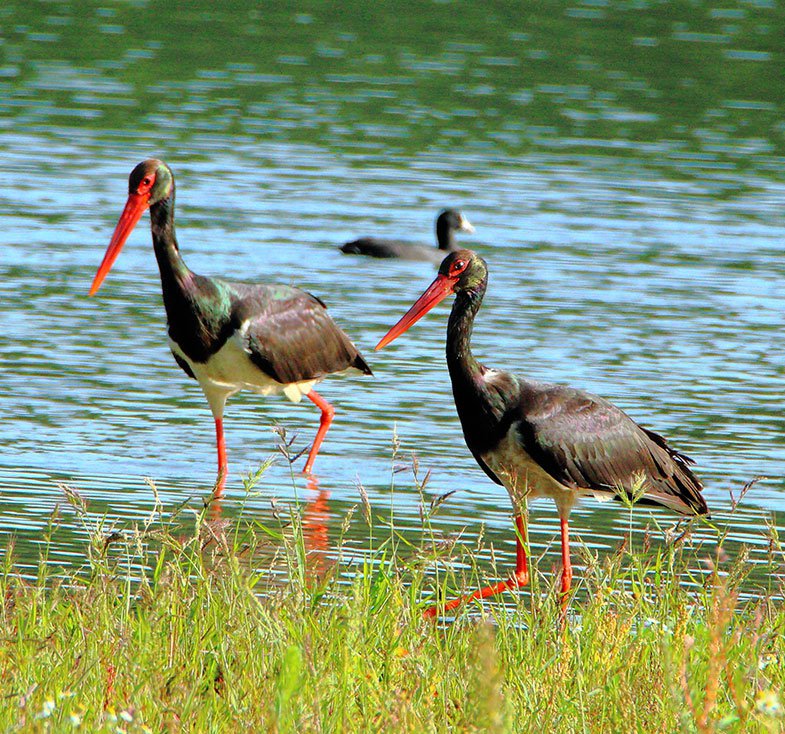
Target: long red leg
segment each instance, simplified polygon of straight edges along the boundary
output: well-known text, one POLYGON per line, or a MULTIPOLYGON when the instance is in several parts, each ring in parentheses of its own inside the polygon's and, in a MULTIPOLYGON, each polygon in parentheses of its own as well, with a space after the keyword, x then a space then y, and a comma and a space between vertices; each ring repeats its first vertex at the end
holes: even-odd
POLYGON ((507 590, 512 590, 527 585, 529 581, 528 561, 525 549, 522 542, 525 537, 525 527, 523 515, 517 515, 515 521, 517 530, 516 539, 516 567, 514 575, 509 579, 478 590, 470 594, 459 597, 448 602, 443 605, 437 605, 427 608, 424 612, 424 616, 428 618, 434 617, 440 612, 447 612, 467 602, 477 599, 484 599, 507 590))
POLYGON ((321 416, 320 425, 316 435, 306 463, 303 471, 307 474, 311 472, 313 464, 325 435, 331 424, 335 413, 335 410, 332 405, 313 390, 306 395, 310 400, 319 407, 322 412, 321 416))
POLYGON ((562 567, 561 590, 562 599, 561 597, 562 614, 566 613, 573 574, 572 569, 570 555, 569 532, 568 516, 560 516, 561 533, 562 567))
POLYGON ((224 491, 228 467, 225 445, 222 418, 215 418, 216 439, 218 458, 218 475, 215 492, 215 497, 221 497, 224 491))

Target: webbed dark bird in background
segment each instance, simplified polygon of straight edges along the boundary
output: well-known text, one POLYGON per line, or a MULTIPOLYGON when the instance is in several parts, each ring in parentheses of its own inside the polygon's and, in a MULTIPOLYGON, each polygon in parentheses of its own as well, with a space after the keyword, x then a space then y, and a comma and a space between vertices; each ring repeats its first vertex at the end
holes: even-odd
POLYGON ((467 218, 460 212, 454 209, 446 209, 441 211, 437 217, 435 225, 437 244, 436 248, 394 240, 372 237, 364 237, 344 244, 340 249, 345 254, 356 254, 379 258, 393 258, 440 263, 445 254, 458 248, 455 237, 455 232, 474 233, 474 228, 467 218))

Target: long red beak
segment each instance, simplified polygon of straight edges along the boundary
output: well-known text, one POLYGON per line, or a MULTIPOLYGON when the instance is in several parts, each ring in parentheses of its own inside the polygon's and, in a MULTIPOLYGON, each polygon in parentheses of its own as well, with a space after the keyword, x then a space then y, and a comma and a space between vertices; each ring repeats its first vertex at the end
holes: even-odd
POLYGON ((389 331, 380 341, 374 349, 379 350, 391 342, 403 333, 429 311, 453 292, 455 281, 447 276, 439 274, 433 282, 408 311, 389 331))
POLYGON ((89 292, 90 296, 94 295, 97 291, 119 255, 122 248, 131 232, 149 205, 149 194, 139 194, 133 193, 129 195, 124 209, 117 224, 102 262, 94 278, 89 292))

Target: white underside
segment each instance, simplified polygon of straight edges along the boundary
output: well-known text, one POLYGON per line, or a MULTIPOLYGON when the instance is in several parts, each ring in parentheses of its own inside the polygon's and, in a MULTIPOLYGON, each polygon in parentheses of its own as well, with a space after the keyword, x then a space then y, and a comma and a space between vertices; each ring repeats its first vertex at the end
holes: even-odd
POLYGON ((205 363, 197 363, 190 360, 170 338, 169 343, 172 352, 188 364, 204 391, 214 416, 218 418, 222 417, 227 398, 243 389, 263 395, 283 394, 294 402, 298 402, 311 391, 319 380, 317 379, 284 384, 274 380, 261 371, 251 360, 249 351, 244 347, 244 335, 241 330, 229 338, 222 348, 205 363))
POLYGON ((613 493, 581 488, 568 487, 560 483, 538 465, 520 444, 514 424, 504 438, 494 450, 482 456, 483 460, 502 482, 509 492, 516 515, 524 512, 527 500, 542 497, 549 497, 555 501, 560 515, 566 517, 579 497, 592 496, 601 501, 607 501, 613 498, 613 493))

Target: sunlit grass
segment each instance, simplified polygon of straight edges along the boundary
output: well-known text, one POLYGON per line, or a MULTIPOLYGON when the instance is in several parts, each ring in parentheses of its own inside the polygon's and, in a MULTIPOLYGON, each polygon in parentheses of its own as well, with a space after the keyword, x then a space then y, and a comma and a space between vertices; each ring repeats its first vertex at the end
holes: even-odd
MULTIPOLYGON (((324 554, 312 508, 278 508, 275 522, 264 525, 248 512, 230 523, 221 519, 214 504, 195 514, 186 509, 167 516, 158 502, 146 522, 120 529, 90 515, 79 494, 67 490, 70 508, 86 533, 84 568, 54 575, 44 553, 34 582, 16 573, 10 548, 0 582, 2 596, 0 644, 0 729, 4 731, 290 731, 755 732, 782 731, 785 690, 785 618, 776 573, 782 573, 783 550, 774 530, 770 529, 770 586, 751 599, 744 556, 725 561, 721 537, 711 552, 687 547, 689 531, 670 535, 660 543, 623 544, 616 553, 600 560, 585 547, 579 551, 584 569, 581 592, 572 599, 569 619, 562 625, 551 573, 534 573, 532 591, 464 608, 453 618, 435 623, 422 618, 422 609, 435 599, 494 579, 473 549, 440 547, 429 520, 440 502, 422 502, 422 538, 417 546, 396 530, 392 507, 373 508, 360 487, 357 506, 368 527, 369 552, 344 552, 340 538, 331 538, 332 552, 324 554), (704 570, 695 573, 696 553, 704 570)), ((49 544, 57 544, 57 520, 51 526, 49 544)))

